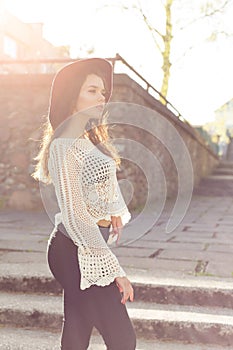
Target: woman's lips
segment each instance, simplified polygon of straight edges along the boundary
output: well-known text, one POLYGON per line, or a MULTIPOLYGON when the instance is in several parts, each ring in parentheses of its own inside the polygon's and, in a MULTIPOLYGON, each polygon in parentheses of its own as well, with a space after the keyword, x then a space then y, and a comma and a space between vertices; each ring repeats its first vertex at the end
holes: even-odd
POLYGON ((97 109, 102 112, 104 110, 104 106, 103 105, 99 105, 95 107, 97 108, 97 109))

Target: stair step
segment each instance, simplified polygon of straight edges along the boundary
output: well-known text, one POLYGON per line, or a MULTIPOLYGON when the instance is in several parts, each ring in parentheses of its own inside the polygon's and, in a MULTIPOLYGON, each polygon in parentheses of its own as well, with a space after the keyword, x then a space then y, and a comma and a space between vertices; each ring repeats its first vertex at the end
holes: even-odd
POLYGON ((219 165, 220 168, 232 168, 233 170, 233 162, 231 161, 221 161, 219 165))
MULTIPOLYGON (((129 275, 129 277, 133 284, 136 298, 139 300, 147 302, 153 302, 161 304, 174 304, 200 306, 212 306, 229 308, 233 308, 233 282, 216 281, 214 280, 206 281, 198 279, 184 279, 158 278, 146 277, 139 279, 129 275)), ((23 276, 8 275, 4 276, 0 276, 0 291, 5 292, 35 293, 61 295, 62 291, 60 286, 52 276, 46 275, 40 275, 36 276, 31 275, 23 276)), ((13 268, 16 270, 17 266, 13 268)))
MULTIPOLYGON (((10 328, 2 327, 0 330, 0 337, 1 341, 0 346, 0 350, 32 350, 32 343, 33 345, 33 350, 60 350, 59 345, 60 333, 55 332, 51 332, 40 330, 36 330, 21 328, 10 328)), ((195 344, 195 345, 186 343, 174 342, 168 342, 152 341, 141 339, 137 339, 137 346, 136 350, 225 350, 225 347, 209 345, 195 344)), ((88 350, 103 350, 104 348, 102 337, 98 336, 92 335, 90 343, 88 350)))
POLYGON ((196 195, 210 196, 223 197, 228 197, 233 195, 233 175, 210 175, 210 176, 203 178, 198 186, 194 189, 193 194, 196 195))
POLYGON ((213 172, 212 174, 217 175, 233 175, 233 168, 216 168, 213 172))
POLYGON ((221 161, 217 168, 214 169, 211 175, 205 177, 201 180, 199 185, 194 189, 193 194, 197 195, 210 196, 219 196, 217 197, 232 196, 233 194, 233 162, 227 161, 221 161))
POLYGON ((137 299, 146 302, 153 302, 159 304, 168 304, 197 306, 216 307, 221 307, 233 309, 233 283, 228 281, 209 280, 193 279, 175 279, 167 278, 161 279, 157 278, 148 280, 144 278, 142 284, 138 278, 135 282, 133 278, 130 278, 133 282, 135 293, 137 299))
MULTIPOLYGON (((230 309, 215 308, 215 309, 192 307, 189 308, 181 306, 178 308, 171 305, 157 305, 153 303, 134 302, 127 305, 130 316, 134 324, 137 336, 152 340, 166 340, 187 341, 193 343, 197 343, 212 344, 226 346, 233 343, 233 313, 230 309)), ((62 321, 62 296, 35 295, 8 293, 0 293, 0 305, 3 305, 0 310, 0 323, 5 326, 37 328, 58 331, 61 329, 62 321)))
POLYGON ((214 175, 210 175, 204 178, 203 181, 209 181, 207 182, 215 181, 213 182, 217 181, 220 182, 225 181, 223 182, 228 181, 232 181, 233 179, 233 175, 231 174, 212 174, 214 175))

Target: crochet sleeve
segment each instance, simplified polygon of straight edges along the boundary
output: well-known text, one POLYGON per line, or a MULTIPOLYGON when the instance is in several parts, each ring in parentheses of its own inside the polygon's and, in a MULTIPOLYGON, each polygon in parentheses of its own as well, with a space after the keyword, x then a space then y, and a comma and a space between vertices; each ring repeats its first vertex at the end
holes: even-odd
POLYGON ((120 189, 116 175, 116 173, 113 174, 112 185, 113 189, 112 190, 112 198, 111 202, 109 206, 109 214, 113 216, 120 216, 122 220, 123 225, 124 225, 130 221, 131 215, 126 205, 120 189))
POLYGON ((81 149, 75 144, 68 146, 60 142, 54 142, 50 147, 49 168, 50 175, 55 188, 58 204, 61 210, 62 222, 71 238, 78 248, 78 257, 81 274, 81 279, 80 288, 83 290, 93 285, 104 286, 110 284, 117 277, 125 276, 125 273, 121 267, 116 257, 112 252, 104 240, 100 232, 99 228, 94 219, 87 210, 82 191, 82 170, 83 154, 81 149))

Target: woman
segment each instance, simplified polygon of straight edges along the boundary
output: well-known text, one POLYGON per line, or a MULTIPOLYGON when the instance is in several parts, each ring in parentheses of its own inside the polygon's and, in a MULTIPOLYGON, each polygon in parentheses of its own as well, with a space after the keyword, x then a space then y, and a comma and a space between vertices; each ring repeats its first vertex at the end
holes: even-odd
POLYGON ((113 72, 111 63, 101 58, 93 58, 74 62, 62 68, 56 75, 52 84, 47 128, 43 140, 34 177, 38 180, 43 172, 43 179, 53 183, 60 212, 55 215, 55 228, 51 235, 48 247, 48 260, 51 271, 64 289, 64 319, 61 343, 61 350, 83 350, 88 348, 90 338, 93 327, 97 328, 104 340, 108 350, 128 350, 135 349, 136 343, 135 334, 125 306, 127 300, 133 301, 133 289, 118 261, 106 242, 109 238, 110 226, 112 230, 111 235, 119 240, 121 233, 122 226, 129 221, 130 215, 122 197, 116 178, 116 168, 119 163, 119 158, 116 151, 109 141, 107 129, 103 115, 105 105, 111 97, 113 72), (88 124, 94 126, 88 130, 88 124))

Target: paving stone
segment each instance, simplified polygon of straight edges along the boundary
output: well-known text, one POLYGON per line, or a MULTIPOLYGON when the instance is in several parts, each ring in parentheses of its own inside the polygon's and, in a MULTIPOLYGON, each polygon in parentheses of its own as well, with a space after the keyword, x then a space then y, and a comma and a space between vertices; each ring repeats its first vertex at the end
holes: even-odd
POLYGON ((31 240, 18 240, 10 239, 12 240, 1 239, 0 242, 0 251, 3 250, 16 250, 21 251, 30 250, 43 252, 46 251, 47 244, 47 240, 40 240, 42 241, 35 240, 37 241, 31 240))
MULTIPOLYGON (((192 236, 187 236, 189 235, 184 236, 180 235, 181 236, 175 236, 172 241, 174 242, 178 242, 197 243, 201 243, 206 244, 210 243, 215 244, 222 244, 223 242, 223 241, 220 236, 220 238, 215 237, 205 238, 201 238, 199 235, 198 237, 192 236)), ((229 244, 229 245, 233 244, 233 241, 228 239, 229 240, 224 240, 224 244, 229 244)))
POLYGON ((206 222, 202 223, 201 224, 199 219, 198 222, 199 223, 190 223, 186 225, 187 229, 190 230, 188 229, 196 231, 197 229, 197 231, 202 230, 206 231, 207 230, 212 230, 216 227, 217 223, 218 222, 213 222, 213 220, 209 220, 208 222, 208 226, 207 228, 206 222))
POLYGON ((204 256, 210 261, 215 261, 224 262, 229 263, 227 264, 233 263, 233 254, 230 252, 213 252, 206 250, 208 251, 204 252, 204 256))
POLYGON ((229 253, 232 254, 233 250, 233 243, 232 245, 222 244, 212 244, 210 243, 207 248, 206 250, 208 251, 215 252, 229 253))
POLYGON ((173 237, 174 235, 174 233, 168 234, 164 231, 166 230, 162 230, 162 232, 158 232, 154 231, 153 233, 153 231, 146 235, 141 238, 145 241, 149 241, 149 244, 152 241, 167 241, 173 237))
POLYGON ((211 275, 217 276, 228 277, 233 279, 233 264, 229 264, 229 262, 215 261, 210 261, 207 266, 206 269, 206 273, 213 274, 211 275))
POLYGON ((25 241, 23 240, 36 241, 42 239, 44 239, 44 235, 36 233, 33 233, 25 232, 25 228, 24 226, 24 230, 21 231, 17 228, 9 228, 8 231, 3 230, 5 231, 0 230, 0 236, 1 240, 16 240, 25 241))
POLYGON ((13 263, 9 263, 5 262, 0 264, 0 277, 5 278, 3 277, 14 276, 20 277, 29 276, 42 276, 51 277, 51 273, 49 270, 47 262, 48 261, 43 261, 43 260, 36 264, 34 260, 32 263, 31 261, 29 265, 28 262, 21 262, 20 264, 15 262, 13 263))
POLYGON ((217 261, 228 261, 228 263, 232 263, 233 265, 233 254, 227 254, 212 252, 205 251, 203 252, 198 252, 186 250, 175 251, 169 250, 164 250, 159 254, 159 258, 167 259, 186 260, 191 260, 195 261, 200 260, 205 260, 210 261, 208 260, 217 261))
POLYGON ((26 263, 34 263, 38 262, 38 263, 42 262, 46 263, 46 256, 45 252, 5 252, 1 254, 0 255, 0 262, 9 263, 19 263, 17 264, 26 263))
POLYGON ((216 231, 216 227, 210 227, 210 228, 206 225, 203 227, 198 227, 200 228, 196 227, 187 227, 187 229, 185 230, 188 235, 190 233, 193 232, 191 233, 211 235, 212 234, 216 231))
POLYGON ((155 252, 155 249, 142 248, 128 247, 123 248, 125 247, 120 248, 120 247, 118 248, 112 248, 112 250, 117 257, 121 256, 134 257, 148 257, 155 252))
POLYGON ((203 258, 204 255, 203 252, 199 252, 182 250, 166 250, 162 251, 159 257, 161 259, 167 259, 171 260, 175 259, 179 261, 180 260, 185 260, 196 261, 203 258))
POLYGON ((214 232, 216 231, 212 231, 210 230, 205 232, 203 231, 194 231, 190 230, 189 232, 188 230, 183 232, 177 233, 175 231, 174 235, 178 237, 182 236, 183 237, 191 237, 189 238, 196 237, 202 239, 210 239, 214 237, 214 232))
POLYGON ((125 257, 119 257, 118 259, 120 263, 123 267, 128 267, 138 269, 151 269, 155 268, 155 260, 150 258, 145 258, 127 257, 123 256, 125 257))
POLYGON ((132 268, 141 270, 142 269, 147 269, 151 271, 158 272, 157 275, 160 275, 164 273, 164 271, 171 271, 172 275, 176 270, 179 275, 181 275, 185 272, 188 273, 192 273, 194 270, 196 266, 196 262, 194 261, 190 261, 174 260, 176 259, 170 260, 162 259, 138 258, 139 259, 133 258, 123 257, 119 257, 120 262, 124 268, 132 268))
POLYGON ((231 215, 227 216, 229 215, 225 215, 225 216, 220 219, 219 218, 219 223, 224 223, 224 225, 229 225, 233 224, 233 219, 231 215))
POLYGON ((229 239, 232 239, 233 235, 233 227, 229 225, 229 226, 222 227, 218 226, 216 229, 215 234, 217 234, 226 235, 227 238, 228 235, 229 239))
MULTIPOLYGON (((205 246, 205 244, 201 243, 180 243, 172 241, 170 242, 153 242, 153 240, 150 244, 151 249, 152 247, 156 249, 169 249, 174 250, 178 249, 197 250, 203 250, 203 249, 205 246)), ((140 240, 141 241, 136 242, 131 245, 133 247, 138 247, 138 248, 142 247, 146 247, 148 246, 148 242, 140 240)))
POLYGON ((232 242, 233 245, 233 236, 232 232, 231 234, 228 234, 219 232, 215 234, 216 239, 220 240, 224 243, 225 242, 232 242))

